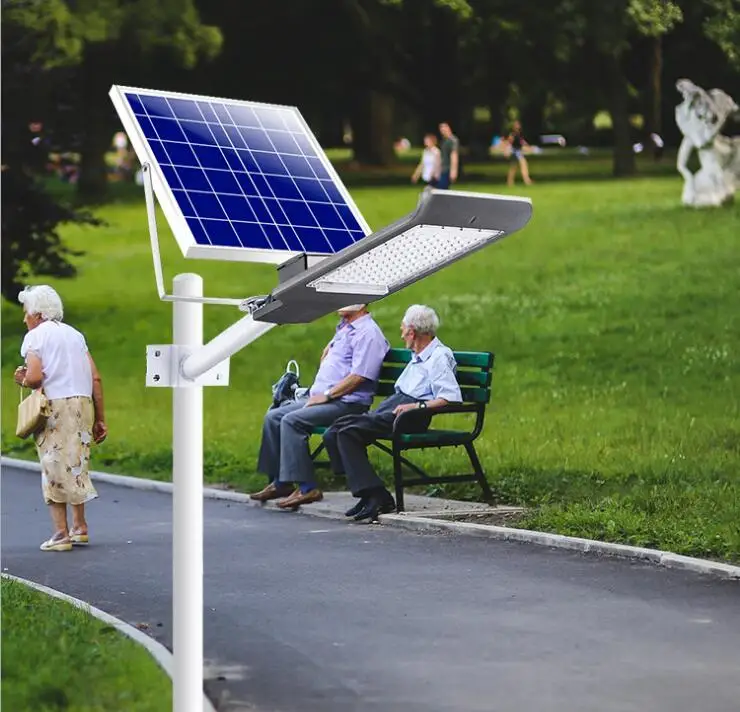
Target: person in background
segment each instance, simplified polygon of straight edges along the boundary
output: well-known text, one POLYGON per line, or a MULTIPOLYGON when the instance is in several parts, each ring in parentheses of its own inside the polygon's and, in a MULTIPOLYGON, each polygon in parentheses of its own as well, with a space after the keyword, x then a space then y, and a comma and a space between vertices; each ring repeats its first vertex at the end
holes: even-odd
POLYGON ((439 180, 441 172, 441 153, 437 145, 437 138, 435 134, 431 133, 426 133, 423 140, 424 147, 420 161, 411 178, 411 182, 415 184, 421 179, 427 186, 435 187, 439 180))
POLYGON ((74 544, 89 544, 89 536, 84 504, 98 496, 89 476, 90 443, 101 443, 107 435, 104 411, 102 381, 82 334, 63 322, 63 303, 57 292, 50 286, 25 287, 18 297, 24 308, 24 321, 28 330, 20 349, 26 365, 16 369, 14 379, 19 385, 33 389, 43 388, 51 407, 51 414, 42 429, 35 434, 35 441, 40 462, 43 498, 49 508, 55 530, 51 538, 40 544, 41 551, 63 552, 71 550, 74 544), (73 528, 68 529, 67 508, 70 504, 72 511, 73 528))
POLYGON ((664 151, 664 142, 661 136, 655 132, 650 132, 650 139, 653 145, 653 155, 655 162, 659 162, 662 158, 664 151))
POLYGON ((440 176, 437 187, 441 189, 448 189, 451 185, 457 181, 459 169, 459 139, 452 131, 450 125, 446 122, 439 123, 439 131, 443 139, 440 150, 441 154, 441 159, 440 176))
POLYGON ((382 401, 376 409, 364 414, 346 416, 339 419, 324 433, 323 439, 334 473, 346 475, 350 492, 360 500, 344 514, 357 521, 378 519, 378 514, 392 512, 395 507, 394 499, 374 470, 368 458, 367 448, 376 438, 392 436, 395 419, 403 412, 412 411, 413 415, 404 420, 404 429, 409 428, 415 432, 426 430, 431 418, 428 410, 463 400, 456 376, 456 364, 452 351, 436 337, 439 320, 434 310, 425 305, 412 305, 407 310, 401 322, 401 336, 407 348, 413 351, 412 358, 395 383, 395 393, 382 401))
POLYGON ((262 502, 278 498, 277 507, 294 510, 301 505, 323 500, 323 494, 316 482, 308 441, 314 426, 330 426, 338 417, 367 411, 374 396, 383 360, 390 345, 363 303, 338 309, 340 321, 336 328, 335 335, 323 351, 319 368, 308 395, 269 410, 265 416, 257 469, 269 477, 269 483, 264 489, 250 495, 251 499, 262 502))
POLYGON ((513 186, 518 165, 521 171, 523 182, 527 185, 531 185, 533 181, 531 179, 529 173, 527 160, 524 154, 525 150, 529 145, 523 136, 521 123, 516 119, 513 123, 511 132, 507 136, 506 140, 508 144, 510 153, 509 157, 510 163, 507 179, 507 185, 513 186))

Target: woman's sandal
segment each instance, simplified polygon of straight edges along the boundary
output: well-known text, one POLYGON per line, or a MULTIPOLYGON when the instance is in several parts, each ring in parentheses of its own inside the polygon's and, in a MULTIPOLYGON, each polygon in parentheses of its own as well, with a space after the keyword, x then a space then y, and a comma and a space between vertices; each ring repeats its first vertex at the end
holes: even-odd
POLYGON ((87 532, 83 533, 79 531, 75 530, 70 530, 70 536, 69 538, 72 544, 79 545, 89 545, 89 536, 87 532))
POLYGON ((72 550, 72 542, 70 538, 55 538, 53 537, 43 542, 40 546, 40 550, 57 552, 68 551, 72 550))

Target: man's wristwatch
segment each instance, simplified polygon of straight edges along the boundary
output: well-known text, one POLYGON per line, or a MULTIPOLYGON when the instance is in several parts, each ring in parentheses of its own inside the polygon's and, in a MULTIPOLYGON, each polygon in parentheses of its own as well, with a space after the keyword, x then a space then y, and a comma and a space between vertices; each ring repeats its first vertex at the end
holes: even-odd
POLYGON ((423 401, 418 403, 418 407, 421 409, 426 409, 427 407, 427 403, 423 401))
POLYGON ((326 389, 323 394, 327 399, 327 401, 332 401, 336 398, 331 395, 331 389, 326 389))

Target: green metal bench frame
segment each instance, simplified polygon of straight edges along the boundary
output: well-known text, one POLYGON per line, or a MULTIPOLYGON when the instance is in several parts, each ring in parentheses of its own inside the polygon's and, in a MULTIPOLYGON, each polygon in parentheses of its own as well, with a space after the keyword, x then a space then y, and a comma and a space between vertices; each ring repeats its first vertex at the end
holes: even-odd
MULTIPOLYGON (((405 432, 403 420, 409 416, 409 412, 401 414, 396 420, 392 437, 376 440, 373 444, 393 458, 396 502, 398 512, 404 511, 404 488, 416 485, 477 481, 481 488, 484 501, 492 503, 494 498, 473 443, 481 433, 484 423, 486 406, 490 401, 494 354, 489 352, 476 352, 458 351, 453 353, 457 364, 457 380, 461 388, 463 403, 449 405, 427 411, 433 416, 444 414, 472 413, 477 415, 472 430, 438 430, 431 428, 421 433, 405 432), (430 476, 420 467, 403 456, 404 452, 416 449, 464 446, 474 472, 439 476, 430 476), (404 479, 404 466, 416 476, 404 479)), ((384 360, 376 395, 384 398, 394 393, 394 384, 411 358, 412 352, 408 349, 390 349, 384 360)), ((323 441, 311 454, 316 467, 326 467, 328 463, 317 461, 317 457, 324 449, 323 441)), ((322 435, 327 428, 317 426, 311 434, 322 435)))

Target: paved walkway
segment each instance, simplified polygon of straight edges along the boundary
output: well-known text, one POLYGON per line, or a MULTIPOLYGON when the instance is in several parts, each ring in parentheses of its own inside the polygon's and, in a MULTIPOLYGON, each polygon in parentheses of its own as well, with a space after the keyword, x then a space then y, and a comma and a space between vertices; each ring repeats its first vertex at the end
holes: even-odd
MULTIPOLYGON (((205 502, 205 646, 207 689, 221 711, 258 710, 265 712, 488 712, 505 709, 526 712, 726 712, 736 711, 740 690, 737 659, 740 636, 740 584, 624 560, 603 559, 529 545, 442 535, 420 535, 380 526, 357 525, 211 500, 205 502)), ((8 572, 65 591, 134 624, 145 623, 152 634, 167 645, 171 639, 171 496, 99 484, 100 499, 88 508, 93 546, 66 554, 47 554, 37 549, 50 527, 36 476, 2 468, 2 568, 8 572)))

